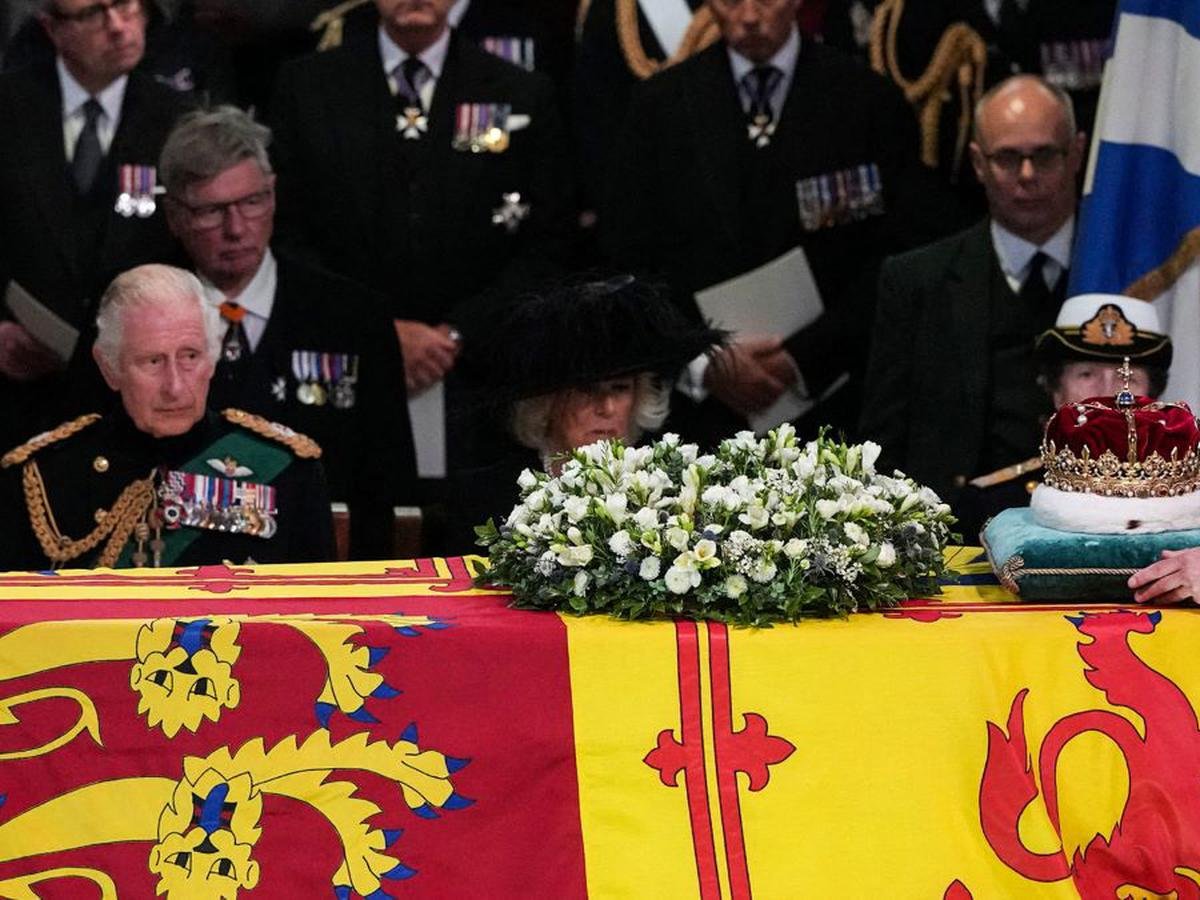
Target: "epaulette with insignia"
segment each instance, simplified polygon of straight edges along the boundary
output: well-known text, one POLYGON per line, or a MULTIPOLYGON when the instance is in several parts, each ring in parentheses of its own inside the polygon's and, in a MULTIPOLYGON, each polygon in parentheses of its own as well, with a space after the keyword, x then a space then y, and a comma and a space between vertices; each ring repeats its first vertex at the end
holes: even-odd
POLYGON ((321 458, 322 449, 314 440, 283 425, 235 408, 223 410, 222 415, 230 422, 245 428, 261 436, 274 440, 287 446, 300 458, 311 459, 321 458))
POLYGON ((68 438, 99 420, 102 415, 95 413, 90 413, 64 423, 51 430, 40 433, 23 444, 7 452, 0 460, 0 468, 6 468, 26 462, 33 455, 45 447, 68 438))
POLYGON ((340 47, 343 43, 345 16, 353 10, 371 1, 369 0, 345 0, 316 16, 309 25, 309 30, 321 34, 316 50, 322 52, 340 47))
POLYGON ((977 488, 987 488, 1006 483, 1022 475, 1036 471, 1042 468, 1042 461, 1040 456, 1009 466, 988 474, 973 479, 968 483, 977 488))

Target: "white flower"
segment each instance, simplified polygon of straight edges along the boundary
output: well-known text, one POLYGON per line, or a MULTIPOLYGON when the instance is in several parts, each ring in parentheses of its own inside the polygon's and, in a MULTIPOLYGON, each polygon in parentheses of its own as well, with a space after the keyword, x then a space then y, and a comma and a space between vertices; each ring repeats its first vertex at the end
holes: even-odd
POLYGON ((705 569, 715 567, 720 563, 717 553, 717 546, 714 541, 707 539, 701 539, 696 544, 694 548, 690 553, 691 558, 698 569, 705 569))
POLYGON ((668 447, 675 447, 679 445, 680 438, 678 434, 669 432, 663 434, 658 442, 663 446, 668 447))
POLYGON ((786 556, 793 559, 798 558, 806 552, 807 548, 806 542, 796 538, 791 538, 784 544, 783 551, 786 556))
POLYGON ((530 517, 530 510, 523 504, 517 504, 510 513, 506 521, 506 525, 511 528, 526 524, 530 517))
POLYGON ((567 514, 569 521, 573 523, 579 523, 587 513, 590 505, 590 500, 588 497, 570 496, 564 500, 563 507, 567 514))
POLYGON ((643 559, 639 568, 639 576, 644 580, 649 581, 653 581, 659 576, 661 569, 661 560, 656 556, 650 556, 643 559))
POLYGON ((862 465, 864 472, 870 475, 875 475, 875 464, 881 452, 881 445, 871 441, 867 441, 862 444, 862 465))
POLYGON ((665 536, 668 544, 676 550, 683 551, 687 549, 689 541, 689 537, 688 532, 678 526, 667 529, 665 536))
POLYGON ((555 548, 556 556, 560 564, 567 567, 574 567, 585 566, 592 561, 594 551, 591 545, 584 544, 582 545, 560 545, 555 548))
POLYGON ((517 482, 518 486, 524 490, 528 490, 537 484, 537 478, 530 469, 525 468, 518 477, 517 482))
POLYGON ((749 525, 752 530, 757 530, 767 526, 770 521, 770 515, 764 506, 759 502, 755 502, 744 512, 739 515, 739 521, 749 525))
POLYGON ((659 515, 656 509, 649 507, 643 507, 634 516, 634 521, 637 526, 644 531, 655 528, 659 520, 659 515))
POLYGON ((832 519, 839 511, 839 502, 836 500, 826 499, 816 500, 816 509, 818 513, 823 519, 828 520, 832 519))
POLYGON ((673 565, 666 573, 664 580, 668 590, 676 594, 685 594, 692 588, 700 585, 702 579, 698 571, 683 568, 673 565))
POLYGON ((628 500, 624 493, 613 493, 604 498, 604 506, 616 525, 620 526, 626 517, 626 513, 628 500))
POLYGON ((727 596, 732 599, 736 599, 743 595, 748 588, 748 583, 742 575, 734 574, 726 578, 724 585, 724 589, 727 596))
POLYGON ((843 525, 843 529, 847 537, 855 544, 861 547, 865 547, 869 545, 870 541, 869 536, 864 528, 853 522, 848 522, 843 525))
POLYGON ((585 595, 587 586, 589 581, 589 577, 586 572, 581 571, 576 573, 573 582, 573 591, 575 595, 581 597, 585 595))
POLYGON ((777 573, 777 568, 775 564, 769 560, 759 560, 755 565, 751 572, 751 578, 758 583, 766 583, 773 579, 777 573))
POLYGON ((618 531, 611 536, 608 541, 608 548, 619 557, 627 557, 633 554, 636 548, 633 540, 629 534, 625 531, 618 531))
POLYGON ((716 457, 711 454, 706 454, 696 458, 695 465, 703 471, 709 471, 716 465, 716 457))
POLYGON ((896 560, 896 552, 894 546, 889 542, 886 541, 881 544, 878 556, 876 560, 876 565, 880 568, 888 568, 895 564, 896 560))

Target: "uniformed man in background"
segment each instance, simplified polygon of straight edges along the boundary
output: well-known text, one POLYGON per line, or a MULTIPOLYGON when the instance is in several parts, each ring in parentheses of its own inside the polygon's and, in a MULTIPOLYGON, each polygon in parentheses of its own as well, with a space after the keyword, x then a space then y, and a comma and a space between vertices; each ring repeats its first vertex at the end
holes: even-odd
POLYGON ((332 523, 318 445, 292 430, 239 410, 210 411, 206 402, 221 340, 219 316, 205 301, 197 278, 183 270, 150 264, 127 272, 115 279, 102 298, 94 354, 107 384, 119 396, 120 406, 109 415, 87 414, 39 435, 0 458, 0 570, 144 566, 163 566, 323 561, 333 557, 332 523))
POLYGON ((268 156, 269 130, 235 107, 226 106, 185 116, 168 137, 160 162, 169 226, 185 249, 213 307, 221 312, 225 334, 210 392, 214 408, 231 406, 287 422, 320 442, 332 498, 350 505, 350 557, 379 559, 392 557, 393 507, 415 504, 415 468, 405 389, 403 362, 384 299, 357 284, 272 249, 275 177, 268 156))

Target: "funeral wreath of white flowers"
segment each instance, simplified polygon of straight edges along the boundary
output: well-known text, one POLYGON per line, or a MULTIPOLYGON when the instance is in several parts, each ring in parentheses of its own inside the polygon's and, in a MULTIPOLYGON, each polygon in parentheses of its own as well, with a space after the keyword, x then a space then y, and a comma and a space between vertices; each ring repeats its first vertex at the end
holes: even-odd
POLYGON ((935 594, 945 571, 943 550, 952 536, 953 516, 937 494, 897 472, 891 477, 875 471, 878 444, 848 445, 825 435, 800 447, 792 427, 784 424, 760 440, 747 431, 723 442, 711 455, 669 433, 652 445, 631 448, 606 440, 572 451, 557 477, 526 469, 519 478, 520 500, 502 525, 491 521, 475 530, 490 556, 490 569, 479 576, 479 582, 512 589, 516 608, 611 614, 620 618, 679 617, 758 625, 891 607, 909 597, 935 594))

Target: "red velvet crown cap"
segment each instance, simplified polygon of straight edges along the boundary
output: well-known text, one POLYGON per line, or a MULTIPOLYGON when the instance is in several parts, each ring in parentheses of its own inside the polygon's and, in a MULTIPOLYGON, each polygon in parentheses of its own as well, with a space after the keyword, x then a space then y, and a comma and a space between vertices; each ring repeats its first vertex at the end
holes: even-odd
MULTIPOLYGON (((1097 459, 1108 449, 1123 463, 1128 459, 1129 442, 1126 412, 1117 406, 1113 398, 1100 396, 1062 406, 1048 423, 1045 433, 1046 445, 1052 442, 1057 451, 1068 449, 1078 458, 1086 447, 1092 459, 1097 459)), ((1144 461, 1154 453, 1169 461, 1174 450, 1176 460, 1181 460, 1200 445, 1200 429, 1190 408, 1184 403, 1161 403, 1139 395, 1131 409, 1137 436, 1137 461, 1144 461)))

